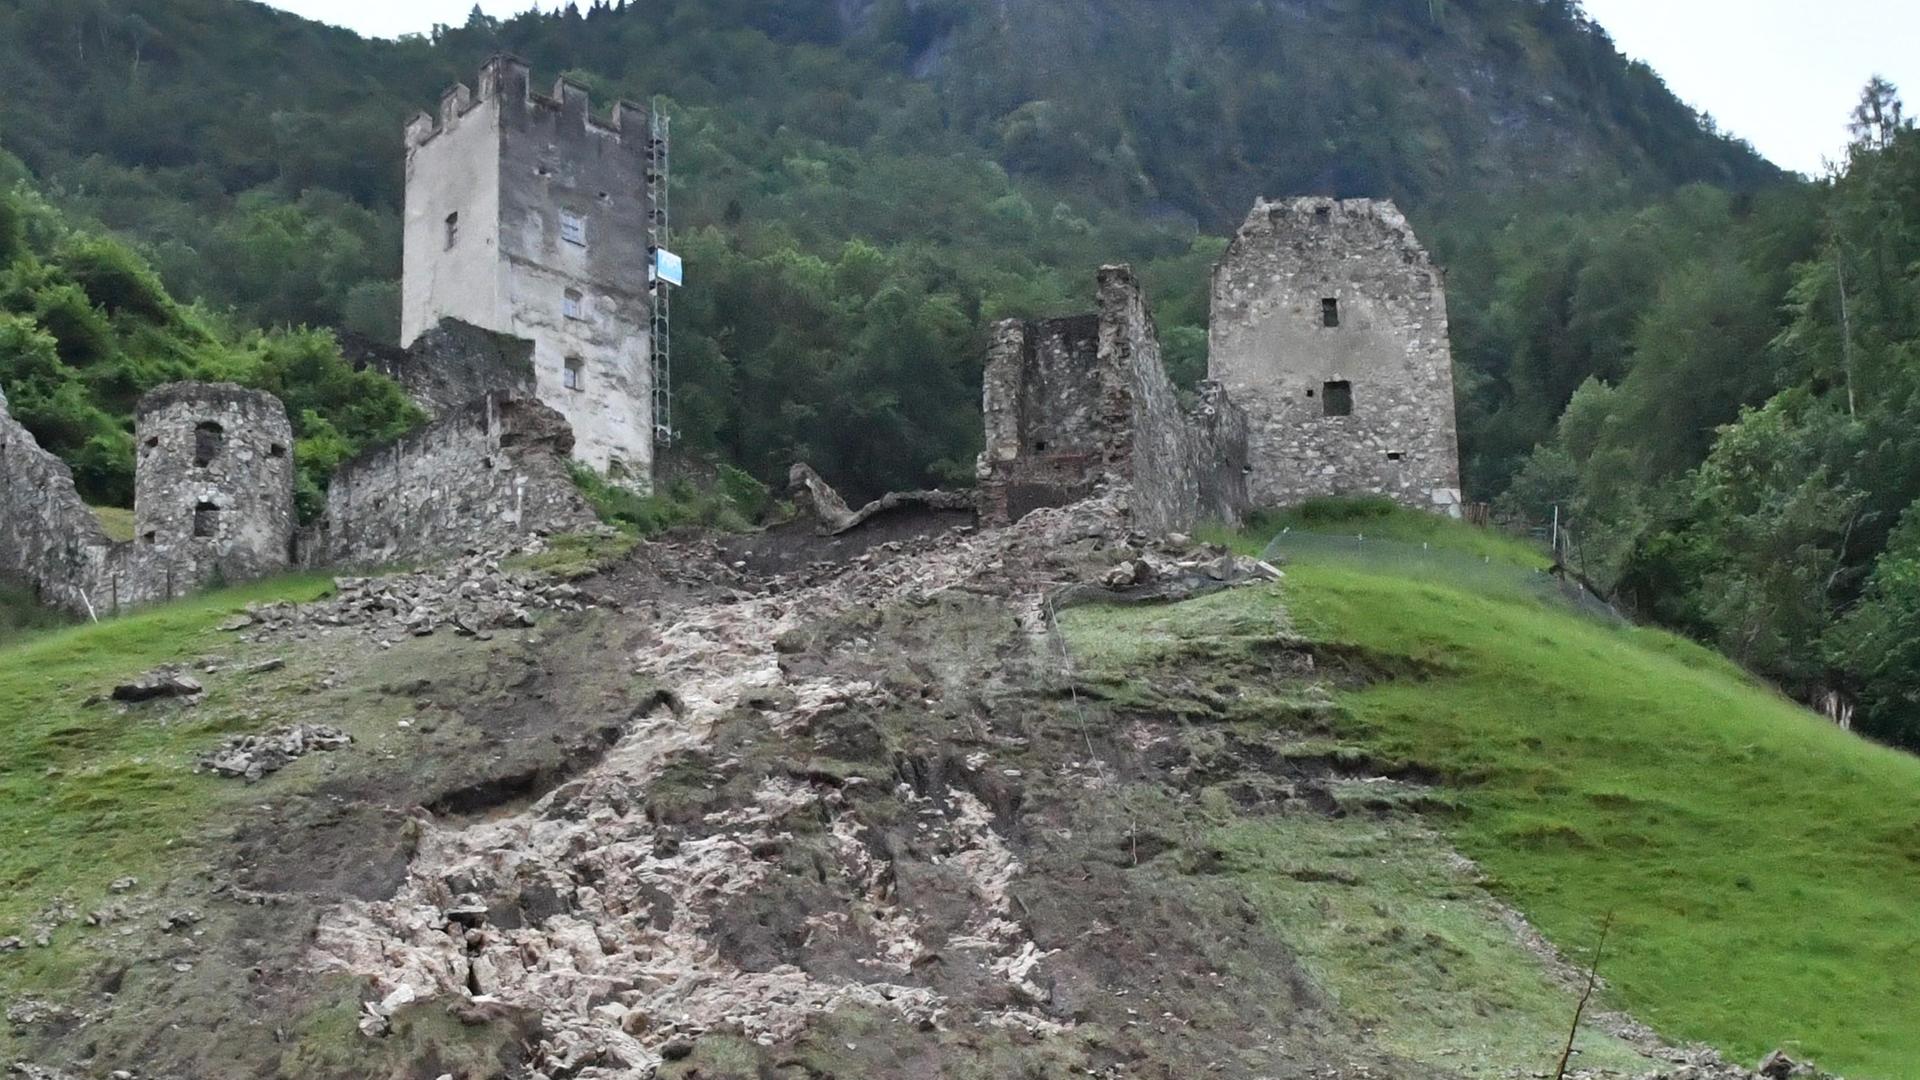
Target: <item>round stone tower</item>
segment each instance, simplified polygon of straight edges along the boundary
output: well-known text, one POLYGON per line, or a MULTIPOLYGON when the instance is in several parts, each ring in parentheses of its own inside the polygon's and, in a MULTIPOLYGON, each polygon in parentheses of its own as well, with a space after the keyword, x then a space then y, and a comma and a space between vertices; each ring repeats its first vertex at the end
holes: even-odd
POLYGON ((143 397, 136 408, 136 544, 151 548, 198 583, 213 581, 238 582, 287 569, 295 525, 292 429, 282 402, 273 395, 230 384, 176 383, 157 388, 143 397))

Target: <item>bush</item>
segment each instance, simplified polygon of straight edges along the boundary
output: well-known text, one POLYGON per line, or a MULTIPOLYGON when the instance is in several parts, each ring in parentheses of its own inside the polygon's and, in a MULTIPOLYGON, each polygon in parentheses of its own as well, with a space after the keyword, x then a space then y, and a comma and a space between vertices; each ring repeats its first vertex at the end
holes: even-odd
POLYGON ((678 527, 699 526, 735 532, 747 531, 771 509, 768 488, 740 470, 723 466, 714 489, 703 491, 684 480, 652 495, 643 495, 610 482, 589 467, 575 463, 570 466, 571 477, 602 520, 640 536, 656 536, 678 527))

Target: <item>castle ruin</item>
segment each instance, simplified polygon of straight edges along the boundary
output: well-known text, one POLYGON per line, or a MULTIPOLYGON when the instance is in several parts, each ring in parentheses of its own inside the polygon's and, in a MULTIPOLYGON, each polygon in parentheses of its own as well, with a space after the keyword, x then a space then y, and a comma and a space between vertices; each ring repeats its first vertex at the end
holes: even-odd
POLYGON ((293 433, 283 404, 271 394, 227 384, 176 383, 161 387, 143 396, 136 410, 135 544, 181 551, 187 572, 180 586, 195 586, 207 580, 246 581, 287 567, 295 533, 293 433))
POLYGON ((1162 364, 1157 333, 1143 293, 1129 268, 1109 265, 1099 272, 1097 314, 1040 321, 1010 320, 997 326, 984 377, 985 448, 978 467, 982 516, 988 523, 1008 523, 1038 508, 1070 505, 1115 482, 1131 485, 1131 512, 1143 529, 1162 532, 1190 527, 1201 518, 1237 523, 1244 497, 1245 419, 1215 391, 1204 391, 1199 407, 1190 412, 1182 406, 1162 364))
POLYGON ((136 535, 132 541, 114 541, 77 493, 68 465, 43 449, 11 415, 0 392, 0 576, 32 586, 44 603, 82 615, 101 615, 193 593, 208 584, 244 581, 288 567, 294 542, 292 434, 283 406, 274 396, 228 384, 181 383, 161 387, 144 396, 136 407, 136 535))
POLYGON ((281 402, 271 394, 227 384, 175 383, 151 391, 136 409, 135 536, 131 541, 114 541, 76 490, 71 470, 12 418, 0 391, 0 578, 30 587, 42 603, 84 617, 99 617, 305 566, 375 566, 524 541, 528 535, 582 530, 599 522, 567 472, 572 436, 564 417, 527 396, 487 393, 395 442, 370 449, 339 467, 330 482, 326 514, 307 528, 296 528, 291 427, 281 402))
POLYGON ((1249 494, 1255 506, 1288 506, 1314 496, 1380 494, 1412 507, 1458 515, 1461 497, 1452 364, 1443 277, 1391 201, 1302 198, 1258 202, 1212 275, 1209 375, 1249 417, 1249 494))
POLYGON ((983 401, 987 443, 978 465, 982 514, 988 522, 1005 522, 1125 484, 1134 518, 1147 531, 1186 529, 1205 519, 1234 525, 1248 509, 1286 507, 1316 496, 1382 494, 1411 507, 1458 515, 1461 501, 1451 357, 1442 277, 1390 201, 1306 198, 1258 203, 1213 273, 1209 373, 1190 409, 1182 407, 1161 363, 1158 338, 1141 289, 1125 266, 1100 271, 1098 313, 1076 317, 1000 323, 988 355, 983 401))
POLYGON ((461 83, 444 92, 437 117, 421 113, 407 127, 402 343, 406 347, 448 318, 532 342, 533 395, 565 417, 573 432, 575 458, 640 490, 650 490, 655 432, 652 412, 650 227, 655 210, 650 196, 651 124, 645 109, 617 101, 607 121, 594 117, 587 89, 562 77, 548 96, 532 91, 526 63, 504 55, 486 63, 473 89, 461 83))

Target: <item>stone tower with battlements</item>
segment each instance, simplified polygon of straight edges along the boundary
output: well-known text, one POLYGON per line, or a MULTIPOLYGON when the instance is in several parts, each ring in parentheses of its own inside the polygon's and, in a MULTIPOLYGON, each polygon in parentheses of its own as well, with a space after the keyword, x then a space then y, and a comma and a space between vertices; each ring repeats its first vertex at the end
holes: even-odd
POLYGON ((1457 515, 1461 500, 1453 373, 1443 276, 1391 201, 1306 198, 1258 202, 1213 272, 1209 374, 1248 415, 1248 494, 1254 506, 1286 506, 1314 496, 1380 494, 1415 507, 1457 515))
POLYGON ((654 441, 650 363, 649 117, 642 107, 619 101, 605 120, 594 115, 586 88, 562 78, 548 95, 531 90, 528 65, 512 57, 495 57, 481 71, 475 88, 457 84, 443 95, 438 117, 420 114, 407 127, 402 346, 449 318, 533 342, 534 394, 565 417, 574 430, 574 458, 640 490, 650 490, 654 441))

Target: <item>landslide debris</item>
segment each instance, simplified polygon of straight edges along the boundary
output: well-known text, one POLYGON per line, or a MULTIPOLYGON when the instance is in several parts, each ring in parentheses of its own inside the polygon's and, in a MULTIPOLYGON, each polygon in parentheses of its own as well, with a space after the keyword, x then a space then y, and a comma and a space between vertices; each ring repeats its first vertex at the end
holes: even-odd
MULTIPOLYGON (((1468 1077, 1442 1057, 1388 1051, 1251 904, 1217 840, 1220 820, 1296 814, 1320 821, 1394 812, 1419 800, 1422 777, 1313 746, 1322 672, 1276 605, 1263 649, 1161 674, 1153 693, 1088 681, 1067 648, 1054 616, 1074 604, 1165 603, 1279 576, 1277 568, 1184 541, 1158 544, 1131 532, 1117 502, 1038 512, 1005 531, 891 515, 878 538, 791 533, 639 544, 620 566, 564 589, 484 553, 421 573, 352 580, 322 603, 257 609, 235 630, 284 666, 243 658, 239 672, 310 688, 319 710, 406 717, 329 754, 329 772, 258 769, 259 808, 213 839, 191 877, 136 886, 89 933, 115 935, 79 992, 33 995, 12 1026, 26 1075, 536 1078, 922 1076, 1468 1077), (1258 694, 1292 685, 1297 702, 1258 694), (500 629, 462 634, 505 612, 500 629)), ((1747 1078, 1708 1052, 1664 1047, 1645 1034, 1636 1071, 1583 1065, 1576 1077, 1747 1078)), ((317 750, 333 732, 290 725, 222 748, 274 757, 284 736, 317 750)), ((1299 867, 1302 887, 1354 888, 1354 870, 1299 867)), ((52 934, 78 910, 43 919, 52 934)))

